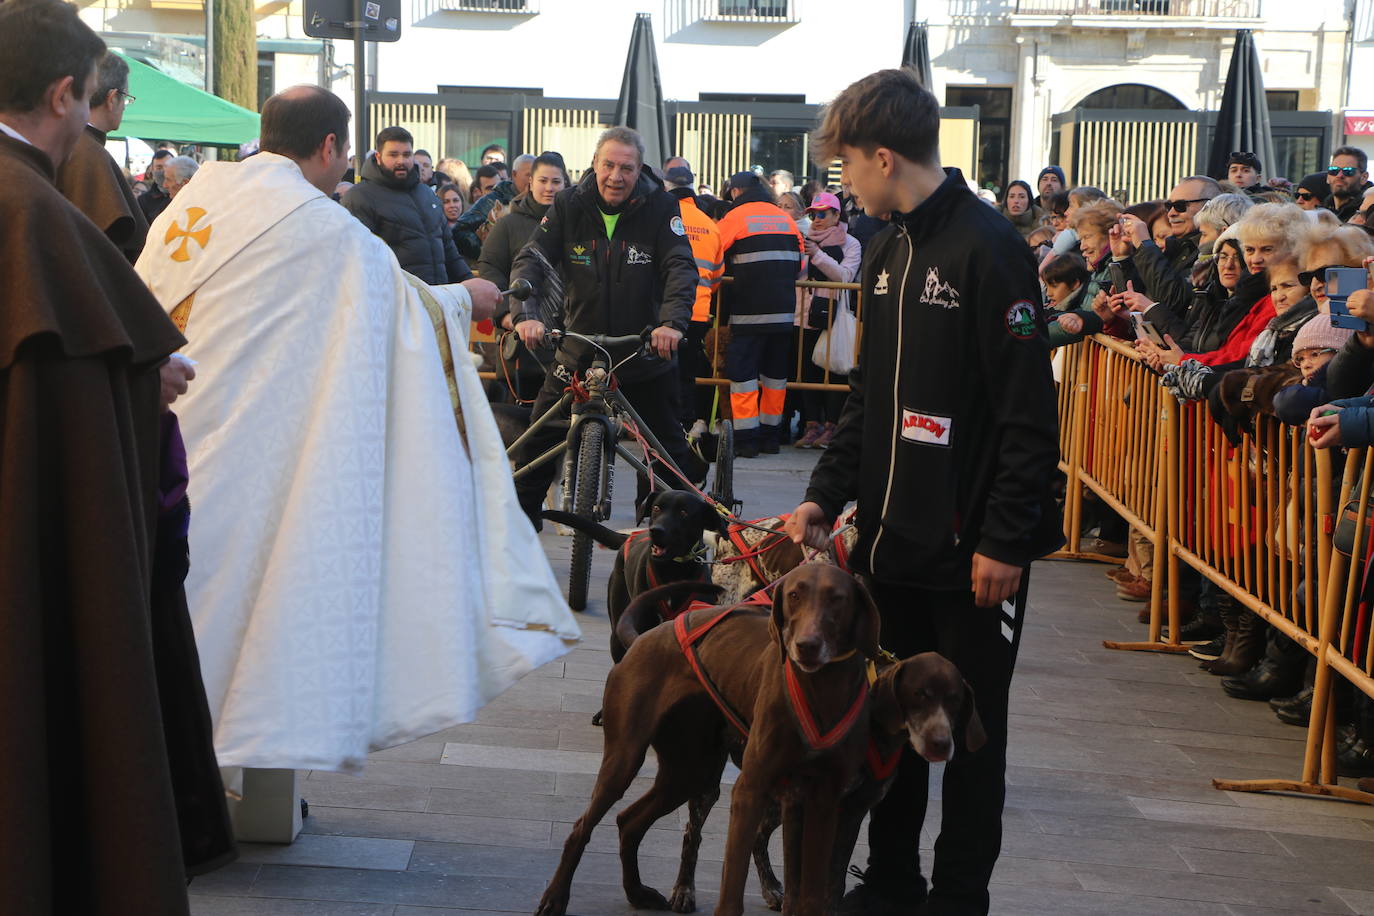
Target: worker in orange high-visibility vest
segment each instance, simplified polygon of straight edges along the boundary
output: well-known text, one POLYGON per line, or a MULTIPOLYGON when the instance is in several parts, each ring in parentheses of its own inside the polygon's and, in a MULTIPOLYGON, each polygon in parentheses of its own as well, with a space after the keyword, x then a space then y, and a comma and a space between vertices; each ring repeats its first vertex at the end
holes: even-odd
POLYGON ((722 320, 728 314, 731 333, 727 356, 736 456, 747 458, 779 451, 796 307, 795 282, 806 270, 802 235, 793 220, 773 202, 772 193, 754 172, 739 172, 731 178, 729 192, 734 204, 719 224, 727 271, 734 281, 722 291, 722 320))
POLYGON ((691 428, 696 421, 709 415, 712 391, 696 391, 695 377, 711 375, 700 345, 711 324, 713 297, 724 271, 723 252, 720 233, 715 222, 701 210, 693 190, 695 177, 685 159, 676 157, 669 160, 665 172, 665 185, 669 193, 678 200, 681 215, 693 252, 698 272, 696 298, 686 337, 679 346, 679 416, 685 428, 691 428))

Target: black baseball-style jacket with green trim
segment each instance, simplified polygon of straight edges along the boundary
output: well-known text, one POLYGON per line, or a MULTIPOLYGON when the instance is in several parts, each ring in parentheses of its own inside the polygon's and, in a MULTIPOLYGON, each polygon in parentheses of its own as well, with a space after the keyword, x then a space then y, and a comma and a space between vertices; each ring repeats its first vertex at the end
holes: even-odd
POLYGON ((857 499, 855 569, 884 582, 939 589, 968 589, 973 552, 1015 565, 1026 565, 1062 545, 1061 517, 1052 494, 1059 456, 1057 406, 1035 262, 1028 247, 1008 220, 971 193, 958 169, 946 169, 946 181, 912 212, 900 215, 867 246, 863 269, 863 325, 858 367, 849 377, 851 389, 834 438, 813 473, 806 499, 818 503, 833 519, 850 499, 857 499))

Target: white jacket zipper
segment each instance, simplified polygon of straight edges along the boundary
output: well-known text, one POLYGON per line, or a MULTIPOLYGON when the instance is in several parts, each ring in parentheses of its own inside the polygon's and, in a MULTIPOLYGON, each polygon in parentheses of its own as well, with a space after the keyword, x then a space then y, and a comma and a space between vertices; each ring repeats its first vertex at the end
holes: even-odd
POLYGON ((869 568, 874 576, 878 575, 876 564, 876 551, 883 532, 883 520, 887 514, 892 492, 893 479, 897 456, 896 452, 902 419, 899 391, 904 319, 904 296, 911 264, 914 254, 914 247, 905 227, 901 227, 901 234, 908 247, 908 257, 902 276, 898 304, 898 320, 896 350, 897 357, 894 363, 893 402, 894 413, 888 474, 882 509, 878 521, 878 529, 870 549, 869 568))

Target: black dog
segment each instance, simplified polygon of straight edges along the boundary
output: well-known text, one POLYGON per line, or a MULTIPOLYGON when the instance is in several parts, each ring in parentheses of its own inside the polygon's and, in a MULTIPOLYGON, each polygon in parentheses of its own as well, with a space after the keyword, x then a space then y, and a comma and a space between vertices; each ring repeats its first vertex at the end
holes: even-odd
MULTIPOLYGON (((648 531, 627 535, 572 514, 554 510, 544 510, 542 516, 588 535, 602 545, 617 550, 617 557, 608 585, 608 612, 612 631, 610 645, 613 661, 619 663, 627 648, 614 633, 621 615, 636 595, 655 587, 681 581, 709 580, 709 566, 701 562, 705 549, 702 535, 709 529, 728 537, 728 522, 699 496, 689 492, 672 490, 656 494, 650 505, 648 531)), ((675 616, 691 599, 686 595, 679 602, 661 602, 662 617, 675 616)))

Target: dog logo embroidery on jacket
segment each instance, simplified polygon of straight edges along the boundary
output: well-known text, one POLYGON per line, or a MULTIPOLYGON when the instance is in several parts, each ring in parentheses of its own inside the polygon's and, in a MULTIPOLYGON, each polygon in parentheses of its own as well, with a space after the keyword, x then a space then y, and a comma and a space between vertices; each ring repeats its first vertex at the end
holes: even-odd
POLYGON ((889 288, 888 286, 889 274, 884 268, 879 274, 873 289, 873 295, 884 295, 888 294, 889 288))
POLYGON ((931 266, 928 270, 924 288, 919 303, 940 306, 947 310, 960 307, 959 292, 947 283, 942 281, 937 267, 931 266))
POLYGON ((1036 333, 1035 308, 1028 300, 1021 300, 1012 304, 1008 310, 1005 319, 1008 332, 1018 339, 1031 339, 1036 333))
POLYGON ((948 447, 950 443, 950 435, 953 421, 947 417, 926 414, 903 408, 900 434, 903 439, 913 442, 948 447))
POLYGON ((628 248, 626 264, 631 265, 639 265, 652 264, 653 258, 651 254, 643 251, 632 245, 628 248))

